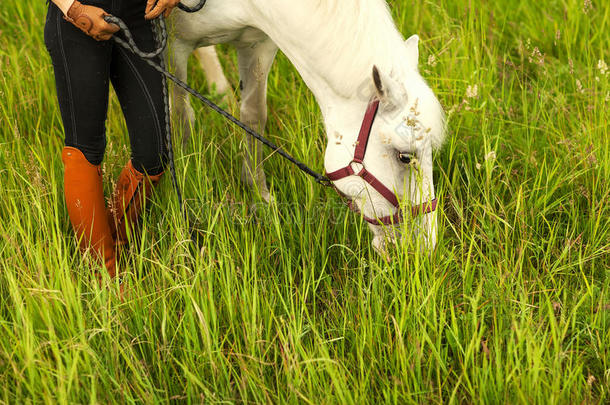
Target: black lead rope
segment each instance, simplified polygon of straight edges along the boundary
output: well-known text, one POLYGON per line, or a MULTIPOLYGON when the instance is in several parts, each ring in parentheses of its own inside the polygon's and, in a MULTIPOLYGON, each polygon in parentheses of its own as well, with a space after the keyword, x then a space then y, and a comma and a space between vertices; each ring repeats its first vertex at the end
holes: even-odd
MULTIPOLYGON (((176 175, 171 132, 167 85, 167 78, 198 99, 225 118, 236 125, 248 134, 296 166, 304 173, 314 178, 317 183, 328 187, 332 184, 327 177, 316 172, 305 164, 293 157, 271 141, 264 137, 198 92, 169 72, 165 67, 164 59, 162 54, 167 45, 168 39, 167 29, 163 15, 156 19, 154 25, 157 36, 157 43, 158 49, 151 52, 143 52, 136 44, 130 31, 124 22, 117 17, 109 15, 104 17, 106 22, 119 26, 125 37, 125 40, 115 35, 111 38, 118 44, 141 58, 148 64, 164 76, 163 83, 165 103, 166 127, 166 140, 168 152, 170 171, 181 209, 184 210, 182 195, 176 175), (153 59, 160 56, 160 63, 156 63, 153 59)), ((205 4, 207 0, 200 0, 199 4, 192 8, 179 4, 179 8, 189 13, 201 10, 205 4)))
POLYGON ((200 11, 205 5, 207 1, 208 0, 200 0, 199 4, 193 7, 190 7, 186 6, 181 3, 178 4, 178 8, 188 13, 192 13, 200 11))

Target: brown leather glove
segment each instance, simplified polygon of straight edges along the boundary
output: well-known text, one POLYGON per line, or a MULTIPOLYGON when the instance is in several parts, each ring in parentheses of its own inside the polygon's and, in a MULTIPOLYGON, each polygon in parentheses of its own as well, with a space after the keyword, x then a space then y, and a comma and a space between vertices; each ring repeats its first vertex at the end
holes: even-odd
POLYGON ((145 18, 148 20, 156 18, 163 13, 165 17, 169 16, 174 8, 180 3, 180 0, 148 0, 145 13, 145 18))
POLYGON ((85 33, 98 41, 102 41, 109 40, 120 28, 116 25, 107 23, 103 17, 109 14, 102 9, 94 6, 84 5, 77 0, 72 5, 64 18, 80 29, 85 33))

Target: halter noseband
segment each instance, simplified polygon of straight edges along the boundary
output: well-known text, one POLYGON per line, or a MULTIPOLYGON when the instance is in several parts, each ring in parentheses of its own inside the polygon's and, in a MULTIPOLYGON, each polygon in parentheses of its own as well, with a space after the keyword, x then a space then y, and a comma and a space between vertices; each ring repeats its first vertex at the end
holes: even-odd
MULTIPOLYGON (((379 100, 375 99, 369 103, 362 124, 356 145, 354 157, 348 165, 336 171, 327 174, 328 179, 334 182, 354 175, 360 177, 370 185, 392 205, 396 208, 396 214, 378 218, 370 218, 360 212, 364 220, 373 225, 385 225, 387 226, 401 223, 403 219, 399 201, 396 195, 370 172, 366 168, 364 164, 364 160, 373 124, 379 108, 379 100), (362 167, 357 173, 352 166, 356 164, 362 167)), ((436 198, 431 201, 416 205, 411 207, 411 215, 416 216, 430 213, 435 211, 437 206, 437 200, 436 198)), ((352 210, 359 212, 352 200, 347 203, 352 210)))

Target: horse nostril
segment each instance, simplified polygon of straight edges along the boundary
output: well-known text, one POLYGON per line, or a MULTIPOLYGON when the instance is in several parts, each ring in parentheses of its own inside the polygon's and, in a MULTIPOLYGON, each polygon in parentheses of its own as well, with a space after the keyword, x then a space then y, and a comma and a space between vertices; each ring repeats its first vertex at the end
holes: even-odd
POLYGON ((399 160, 403 163, 406 164, 410 164, 413 158, 413 155, 409 153, 405 153, 399 152, 398 155, 399 160))

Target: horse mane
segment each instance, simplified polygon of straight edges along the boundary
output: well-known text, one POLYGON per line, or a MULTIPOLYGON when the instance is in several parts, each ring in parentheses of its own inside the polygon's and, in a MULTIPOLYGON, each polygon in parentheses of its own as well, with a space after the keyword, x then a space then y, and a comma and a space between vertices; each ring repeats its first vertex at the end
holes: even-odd
POLYGON ((325 70, 332 77, 343 78, 332 84, 340 94, 349 96, 358 91, 364 80, 370 80, 374 64, 387 73, 398 70, 405 56, 403 49, 404 38, 398 30, 385 0, 300 0, 306 4, 310 4, 313 12, 312 18, 308 21, 310 36, 314 41, 313 46, 324 50, 325 57, 325 70))
POLYGON ((418 99, 420 107, 427 115, 427 123, 430 129, 431 143, 435 150, 440 148, 445 138, 445 117, 443 109, 438 100, 419 73, 407 67, 408 56, 404 44, 405 39, 398 29, 386 0, 300 0, 312 5, 315 11, 311 23, 311 38, 317 38, 318 42, 315 46, 323 47, 327 56, 325 69, 330 72, 330 77, 343 78, 330 84, 338 93, 348 97, 362 90, 362 83, 372 83, 371 76, 373 65, 402 82, 410 95, 410 100, 418 99), (328 38, 344 38, 337 41, 328 41, 328 38), (326 23, 333 20, 333 24, 326 23), (351 68, 345 70, 346 65, 351 68))
POLYGON ((444 136, 444 113, 438 101, 419 73, 409 67, 409 58, 404 38, 398 29, 386 0, 301 0, 290 2, 290 17, 280 16, 272 9, 286 3, 282 0, 261 0, 256 2, 269 13, 277 24, 283 26, 283 32, 290 32, 297 27, 300 34, 306 38, 304 42, 305 54, 315 57, 316 66, 329 78, 327 85, 340 95, 347 99, 366 94, 373 96, 372 69, 374 65, 382 71, 403 83, 409 94, 409 100, 420 99, 420 105, 429 116, 433 149, 437 149, 441 146, 444 136))

